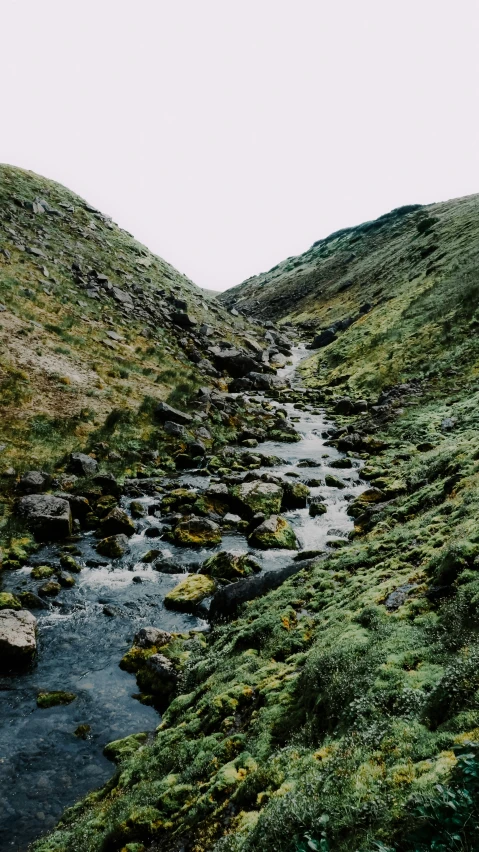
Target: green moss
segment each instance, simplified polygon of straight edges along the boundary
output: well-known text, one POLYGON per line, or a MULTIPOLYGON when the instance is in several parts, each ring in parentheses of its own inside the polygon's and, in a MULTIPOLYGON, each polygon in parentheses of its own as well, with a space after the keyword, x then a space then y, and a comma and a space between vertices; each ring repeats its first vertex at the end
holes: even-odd
POLYGON ((166 607, 177 610, 189 612, 194 611, 201 601, 213 594, 216 588, 216 582, 210 577, 193 573, 183 580, 172 590, 165 596, 164 603, 166 607))
POLYGON ((13 594, 9 592, 0 592, 0 610, 7 609, 18 610, 22 608, 22 605, 19 599, 13 594))
POLYGON ((42 709, 48 709, 55 706, 62 705, 68 705, 76 699, 76 695, 73 693, 62 691, 52 691, 50 692, 40 692, 37 696, 37 706, 42 709))

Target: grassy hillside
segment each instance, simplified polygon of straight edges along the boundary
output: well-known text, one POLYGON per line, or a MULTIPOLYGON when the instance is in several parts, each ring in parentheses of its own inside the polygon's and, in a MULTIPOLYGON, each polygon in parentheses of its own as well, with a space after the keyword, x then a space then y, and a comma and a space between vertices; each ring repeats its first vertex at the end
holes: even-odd
POLYGON ((303 373, 313 390, 298 403, 301 408, 321 397, 336 413, 338 428, 330 439, 342 450, 362 457, 372 490, 349 507, 356 524, 348 545, 310 566, 261 600, 247 604, 234 622, 214 628, 205 647, 198 647, 184 669, 180 692, 166 712, 153 744, 125 743, 113 781, 66 813, 56 832, 34 845, 35 851, 147 852, 257 852, 429 852, 472 852, 479 848, 479 532, 479 396, 476 341, 478 196, 445 204, 403 210, 322 241, 304 255, 221 296, 224 304, 295 322, 310 339, 339 319, 357 317, 330 345, 314 351, 303 373), (365 302, 372 307, 359 316, 365 302))
POLYGON ((346 229, 316 243, 302 255, 287 259, 268 272, 251 279, 219 296, 223 304, 236 307, 246 314, 291 322, 312 339, 318 332, 342 321, 355 319, 347 329, 337 331, 337 339, 314 356, 310 366, 310 376, 318 379, 319 385, 333 385, 372 398, 384 387, 415 377, 439 377, 452 368, 474 380, 479 352, 476 344, 479 319, 475 314, 479 295, 479 195, 438 204, 404 207, 357 227, 346 229))

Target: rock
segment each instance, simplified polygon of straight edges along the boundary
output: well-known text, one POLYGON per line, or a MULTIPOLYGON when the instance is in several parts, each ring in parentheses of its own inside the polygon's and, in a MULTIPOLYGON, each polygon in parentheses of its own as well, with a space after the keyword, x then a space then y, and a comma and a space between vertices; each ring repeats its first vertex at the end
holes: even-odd
POLYGON ((50 477, 46 474, 40 471, 27 471, 21 478, 17 487, 20 492, 24 494, 33 494, 42 492, 48 488, 50 481, 50 477))
POLYGON ((290 577, 300 572, 304 566, 300 563, 293 564, 249 578, 227 586, 216 592, 212 599, 209 611, 209 617, 211 621, 215 621, 233 617, 241 605, 246 602, 257 598, 278 587, 290 577))
POLYGON ((19 599, 13 594, 9 592, 0 592, 0 610, 8 609, 13 610, 17 610, 22 609, 22 605, 19 599))
POLYGON ((220 527, 214 522, 206 518, 193 516, 179 523, 174 530, 174 539, 176 544, 183 546, 197 547, 212 546, 221 543, 221 534, 220 527))
POLYGON ((122 489, 113 474, 104 472, 106 473, 97 473, 93 478, 93 482, 101 488, 103 496, 110 495, 117 498, 122 494, 122 489))
POLYGON ((57 574, 57 578, 58 582, 62 588, 71 588, 75 585, 75 581, 73 577, 67 573, 61 572, 57 574))
POLYGON ((84 740, 87 740, 91 731, 91 726, 87 724, 81 724, 77 726, 74 732, 74 736, 84 740))
POLYGON ((127 292, 117 287, 113 286, 111 292, 111 294, 116 301, 122 305, 126 307, 133 307, 133 301, 131 295, 127 292))
MULTIPOLYGON (((147 733, 143 733, 133 734, 121 739, 109 743, 104 747, 103 752, 106 758, 117 764, 132 756, 137 751, 140 749, 147 739, 147 733)), ((137 844, 127 844, 131 847, 137 844)))
POLYGON ((257 372, 250 372, 246 378, 247 378, 251 381, 253 389, 258 390, 267 390, 265 391, 276 389, 276 390, 285 389, 288 385, 287 380, 279 376, 272 374, 264 374, 257 372))
POLYGON ((26 590, 25 592, 20 592, 18 595, 19 600, 21 601, 22 607, 30 609, 48 609, 48 604, 35 594, 26 590))
POLYGON ((186 439, 188 433, 187 432, 184 426, 181 425, 172 421, 166 421, 163 426, 165 432, 170 435, 179 438, 186 439))
POLYGON ((284 481, 284 490, 281 508, 283 511, 292 509, 305 508, 307 505, 307 501, 310 495, 310 490, 306 485, 300 482, 292 482, 284 481))
POLYGON ((309 560, 313 559, 319 556, 324 557, 324 552, 321 550, 303 550, 294 556, 294 562, 309 560))
MULTIPOLYGON (((155 679, 159 679, 161 685, 171 682, 176 682, 177 678, 177 672, 172 662, 164 655, 157 653, 149 657, 146 663, 147 667, 152 671, 155 676, 155 679)), ((159 691, 157 686, 155 691, 159 691)))
POLYGON ((98 466, 98 462, 90 456, 79 452, 71 453, 70 456, 68 467, 71 472, 79 476, 90 476, 96 473, 98 466))
MULTIPOLYGON (((238 526, 243 523, 241 518, 239 515, 228 512, 224 515, 223 520, 223 525, 226 527, 232 527, 234 528, 238 526)), ((244 522, 245 524, 248 522, 244 522)))
POLYGON ((101 522, 99 528, 99 534, 106 538, 120 534, 131 536, 135 531, 135 525, 127 512, 119 507, 114 507, 101 522))
POLYGON ((83 567, 69 554, 62 554, 60 558, 60 565, 64 568, 74 573, 80 573, 83 567))
POLYGON ((157 572, 168 574, 176 574, 183 573, 182 569, 173 559, 163 558, 154 562, 153 567, 157 572))
POLYGON ((104 538, 97 544, 96 549, 99 554, 115 559, 119 558, 129 551, 129 544, 127 536, 123 534, 117 534, 104 538))
POLYGON ((130 502, 129 508, 131 515, 135 518, 140 518, 146 516, 146 508, 143 503, 137 500, 134 500, 130 502))
POLYGON ((54 570, 50 566, 44 565, 39 565, 33 567, 30 573, 31 578, 35 580, 42 580, 46 579, 50 577, 54 574, 54 570))
POLYGON ((171 591, 165 596, 164 603, 165 607, 185 612, 194 612, 199 604, 206 598, 212 595, 216 589, 216 582, 210 577, 198 574, 191 574, 183 580, 171 591))
POLYGON ((336 477, 328 473, 325 477, 325 482, 326 486, 335 488, 342 489, 346 487, 346 485, 343 481, 336 477))
POLYGON ((60 584, 54 580, 50 580, 41 586, 38 591, 40 596, 45 597, 54 597, 58 595, 61 590, 60 584))
POLYGON ((283 489, 277 484, 255 480, 233 487, 232 493, 237 509, 242 515, 251 518, 258 512, 262 512, 267 516, 278 514, 281 509, 281 505, 283 497, 283 489))
POLYGON ((155 409, 155 415, 156 419, 163 423, 170 421, 182 425, 187 425, 193 421, 192 416, 176 409, 163 402, 160 402, 155 409))
POLYGON ((405 603, 408 597, 409 593, 417 587, 417 584, 405 584, 389 594, 385 602, 385 605, 388 610, 393 611, 399 609, 399 607, 405 603))
POLYGON ((351 469, 353 466, 352 462, 350 458, 344 457, 346 458, 341 458, 333 460, 329 462, 329 466, 333 468, 340 469, 351 469))
POLYGON ((4 669, 13 666, 27 664, 32 658, 36 650, 36 630, 37 620, 30 612, 23 610, 17 612, 10 609, 0 610, 0 668, 4 669))
POLYGON ((249 537, 248 541, 251 546, 263 549, 279 548, 284 549, 297 549, 297 542, 295 534, 288 522, 280 516, 273 515, 253 530, 249 537))
POLYGON ((18 513, 23 518, 38 540, 44 541, 61 539, 70 536, 72 529, 72 515, 68 501, 49 495, 30 495, 20 498, 18 505, 18 513))
POLYGON ((222 551, 206 559, 200 569, 200 573, 209 575, 220 580, 235 581, 251 575, 260 571, 261 567, 257 561, 248 554, 238 555, 224 551, 222 551))
POLYGON ((153 525, 145 529, 144 533, 146 537, 151 538, 157 538, 161 536, 161 529, 157 526, 153 526, 153 525))
POLYGON ((228 374, 234 378, 242 378, 252 371, 258 370, 258 362, 250 355, 238 349, 233 348, 223 349, 218 346, 210 346, 207 351, 213 356, 215 366, 221 370, 225 370, 228 374))
POLYGON ((141 557, 141 562, 146 563, 150 563, 154 562, 154 560, 158 558, 162 551, 157 549, 150 549, 141 557))
POLYGON ((326 513, 327 511, 327 506, 323 502, 312 500, 309 507, 309 515, 312 517, 316 517, 326 513))
POLYGON ((135 645, 142 648, 148 648, 154 646, 163 646, 172 640, 172 634, 166 631, 153 627, 143 627, 135 634, 134 641, 135 645))
POLYGON ((174 311, 171 316, 172 322, 177 325, 181 328, 191 328, 197 325, 197 320, 189 314, 185 312, 181 311, 174 311))
POLYGON ((68 501, 73 518, 84 522, 87 515, 91 510, 91 508, 88 499, 82 496, 70 494, 69 492, 56 492, 55 496, 68 501))
POLYGON ((330 328, 323 331, 319 334, 315 336, 311 345, 311 348, 314 349, 322 348, 337 340, 337 336, 335 332, 330 328))
POLYGON ((37 696, 37 706, 42 709, 48 709, 55 706, 62 705, 68 705, 78 697, 74 693, 62 691, 54 691, 48 692, 44 692, 40 692, 37 696))

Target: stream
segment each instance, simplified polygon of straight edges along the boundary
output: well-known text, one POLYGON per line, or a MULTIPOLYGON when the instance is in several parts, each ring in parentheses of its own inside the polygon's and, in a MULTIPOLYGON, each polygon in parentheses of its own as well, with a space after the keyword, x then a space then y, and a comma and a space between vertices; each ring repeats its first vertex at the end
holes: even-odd
MULTIPOLYGON (((219 547, 201 551, 177 547, 158 538, 147 538, 143 531, 155 518, 138 520, 137 531, 130 541, 130 554, 103 567, 84 567, 72 589, 63 590, 46 609, 35 611, 38 622, 38 653, 34 665, 26 673, 0 678, 0 849, 23 852, 33 840, 53 827, 64 809, 109 779, 115 769, 102 753, 106 743, 139 731, 153 731, 159 723, 158 712, 131 697, 137 692, 135 677, 119 669, 118 663, 132 643, 135 632, 142 626, 155 626, 169 631, 208 630, 208 623, 199 617, 170 611, 163 606, 164 597, 183 578, 187 563, 200 562, 216 551, 251 552, 267 572, 290 563, 295 552, 280 550, 257 551, 250 548, 243 533, 226 532, 219 547), (178 565, 178 574, 162 574, 138 560, 152 547, 164 550, 178 565), (36 698, 38 691, 72 691, 77 697, 70 705, 37 709, 36 698), (79 725, 91 726, 84 739, 74 733, 79 725)), ((353 459, 353 467, 346 469, 329 468, 332 461, 345 455, 326 445, 320 434, 333 425, 322 410, 298 410, 293 403, 283 404, 302 439, 294 444, 263 442, 256 451, 282 458, 282 463, 263 472, 280 476, 295 474, 303 481, 330 473, 347 483, 345 488, 311 487, 311 496, 321 495, 328 512, 313 519, 306 508, 283 513, 294 528, 301 550, 326 550, 330 540, 346 538, 354 523, 347 513, 348 502, 367 487, 359 477, 360 461, 353 459), (312 466, 301 466, 305 460, 312 460, 312 466)), ((37 590, 29 576, 32 566, 53 560, 58 554, 57 545, 47 545, 22 569, 4 573, 2 588, 6 591, 37 590)), ((166 480, 204 490, 211 478, 188 472, 170 475, 166 480)), ((86 533, 77 544, 80 563, 97 558, 94 533, 86 533)), ((297 385, 296 366, 306 353, 297 346, 289 365, 277 372, 291 379, 293 387, 297 385)), ((152 495, 140 498, 145 505, 156 501, 152 495)), ((120 504, 127 509, 131 498, 124 497, 120 504)), ((250 398, 265 399, 260 393, 250 398)))

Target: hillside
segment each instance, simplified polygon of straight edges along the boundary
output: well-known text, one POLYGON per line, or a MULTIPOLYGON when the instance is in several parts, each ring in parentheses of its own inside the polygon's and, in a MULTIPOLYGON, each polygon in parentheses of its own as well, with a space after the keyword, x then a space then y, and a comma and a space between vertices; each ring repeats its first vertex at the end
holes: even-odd
POLYGON ((385 387, 417 377, 440 377, 451 368, 474 378, 479 350, 476 345, 478 322, 475 312, 479 290, 478 256, 479 250, 479 196, 473 196, 426 206, 413 205, 395 210, 373 221, 340 231, 316 243, 302 255, 285 260, 269 270, 218 296, 221 303, 246 315, 292 322, 320 350, 309 365, 320 385, 333 385, 360 395, 372 396, 385 387), (334 337, 319 339, 319 334, 329 329, 334 337))
MULTIPOLYGON (((79 200, 48 183, 48 205, 65 213, 65 220, 46 210, 42 180, 8 168, 6 251, 2 263, 7 321, 23 331, 30 360, 24 367, 22 343, 13 346, 14 364, 5 360, 4 386, 13 388, 6 407, 6 457, 18 473, 4 478, 8 512, 22 460, 14 435, 24 436, 23 450, 63 471, 67 449, 83 447, 115 474, 115 492, 100 493, 109 476, 78 478, 70 501, 88 499, 93 507, 59 557, 82 556, 85 540, 117 521, 138 540, 156 523, 155 541, 173 548, 173 561, 181 562, 181 536, 215 536, 186 568, 188 581, 215 591, 210 609, 186 610, 205 620, 188 633, 163 631, 169 615, 152 593, 135 626, 128 604, 164 570, 164 561, 147 577, 151 549, 134 566, 127 556, 115 566, 139 573, 120 614, 110 607, 108 621, 119 634, 132 624, 121 668, 137 676, 137 698, 162 710, 155 733, 125 731, 104 750, 117 767, 95 791, 82 776, 56 828, 33 843, 34 852, 449 852, 475 852, 479 847, 479 358, 478 196, 425 207, 411 206, 324 239, 302 254, 220 296, 218 305, 79 200), (320 548, 295 553, 275 541, 269 544, 274 571, 225 578, 225 569, 243 570, 237 553, 263 558, 251 545, 262 535, 278 535, 279 521, 325 533, 320 548), (300 368, 304 387, 290 386, 274 373, 292 348, 270 319, 312 348, 300 368), (200 322, 212 322, 225 341, 225 350, 211 346, 192 325, 183 343, 169 296, 174 292, 200 322), (178 404, 170 436, 155 423, 152 397, 178 404), (75 429, 60 429, 58 407, 82 404, 93 410, 87 418, 65 418, 75 429), (104 292, 102 275, 137 300, 133 313, 104 292), (63 358, 58 376, 69 375, 69 383, 49 374, 42 351, 63 358), (182 471, 195 467, 202 437, 201 475, 178 486, 182 471), (48 426, 36 435, 37 409, 48 426), (281 574, 275 589, 263 579, 281 574), (238 607, 220 608, 237 594, 238 607), (166 292, 157 299, 154 281, 166 292), (23 233, 25 250, 14 247, 23 233), (125 342, 106 335, 112 328, 125 342)), ((28 553, 8 553, 8 588, 21 597, 23 585, 15 586, 16 569, 29 570, 28 553)), ((74 755, 72 715, 51 741, 66 737, 69 758, 74 755)), ((173 602, 185 587, 160 574, 173 602)), ((77 567, 86 589, 89 565, 77 567)))

